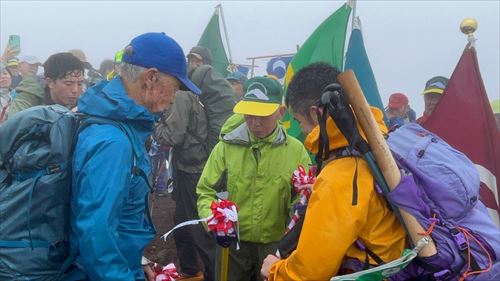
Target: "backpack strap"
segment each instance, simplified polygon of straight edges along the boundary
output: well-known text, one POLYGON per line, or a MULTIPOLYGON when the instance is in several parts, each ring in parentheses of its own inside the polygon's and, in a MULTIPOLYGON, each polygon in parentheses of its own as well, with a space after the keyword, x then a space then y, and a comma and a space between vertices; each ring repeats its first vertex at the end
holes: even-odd
POLYGON ((207 154, 208 156, 210 153, 208 141, 208 133, 206 139, 203 139, 198 135, 194 132, 193 132, 188 128, 186 131, 188 134, 201 144, 203 148, 207 154))
POLYGON ((347 146, 334 150, 329 153, 329 155, 331 155, 330 159, 326 160, 325 164, 329 163, 331 161, 343 158, 350 157, 354 157, 356 163, 355 164, 355 171, 354 173, 352 182, 353 192, 352 203, 351 201, 352 206, 356 206, 358 202, 358 186, 357 182, 358 176, 358 158, 363 156, 357 151, 357 150, 351 147, 347 146))
POLYGON ((359 239, 358 238, 355 242, 355 244, 358 248, 359 249, 364 251, 365 253, 365 259, 363 269, 365 270, 370 268, 369 257, 370 257, 377 263, 376 266, 378 266, 384 264, 386 264, 385 263, 382 258, 381 258, 371 250, 359 239))

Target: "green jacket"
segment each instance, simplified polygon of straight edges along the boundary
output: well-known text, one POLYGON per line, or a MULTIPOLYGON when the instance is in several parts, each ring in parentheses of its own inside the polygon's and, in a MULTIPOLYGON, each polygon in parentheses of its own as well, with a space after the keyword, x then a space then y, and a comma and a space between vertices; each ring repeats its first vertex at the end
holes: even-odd
POLYGON ((10 118, 13 115, 18 112, 31 107, 41 105, 48 105, 53 103, 50 99, 49 95, 45 90, 45 85, 40 81, 39 77, 33 76, 25 76, 16 89, 17 94, 8 109, 6 119, 10 118))
POLYGON ((197 204, 200 217, 205 218, 211 214, 210 205, 216 198, 216 192, 227 189, 229 193, 229 199, 238 205, 239 229, 240 239, 247 242, 266 243, 280 240, 285 231, 292 200, 291 183, 292 173, 300 164, 307 168, 310 163, 310 159, 302 143, 286 134, 285 130, 279 125, 273 134, 263 139, 258 139, 251 135, 245 123, 239 118, 232 117, 228 119, 221 131, 221 140, 215 147, 209 157, 197 186, 198 200, 197 204), (227 179, 221 179, 227 174, 227 179))

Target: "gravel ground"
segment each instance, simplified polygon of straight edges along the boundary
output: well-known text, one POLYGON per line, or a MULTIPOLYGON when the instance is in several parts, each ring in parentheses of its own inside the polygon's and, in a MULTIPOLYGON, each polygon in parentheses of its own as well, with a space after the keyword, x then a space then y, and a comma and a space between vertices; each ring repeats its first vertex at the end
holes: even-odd
MULTIPOLYGON (((164 265, 174 262, 178 269, 178 260, 172 233, 168 238, 166 242, 160 237, 173 227, 173 216, 175 207, 175 203, 169 194, 164 195, 166 196, 160 197, 155 195, 153 210, 153 222, 156 228, 157 234, 155 238, 145 250, 145 256, 152 261, 164 265)), ((151 205, 151 198, 150 200, 150 207, 151 205)))

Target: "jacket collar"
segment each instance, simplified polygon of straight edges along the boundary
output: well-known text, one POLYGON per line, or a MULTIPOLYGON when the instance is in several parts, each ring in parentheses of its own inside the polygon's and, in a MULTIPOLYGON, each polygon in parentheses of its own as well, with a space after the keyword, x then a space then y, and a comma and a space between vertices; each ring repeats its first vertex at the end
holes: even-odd
POLYGON ((255 137, 250 131, 245 122, 240 125, 232 131, 226 134, 222 137, 222 141, 227 143, 240 145, 247 146, 258 143, 269 143, 273 146, 281 145, 286 143, 286 134, 283 129, 278 123, 277 127, 272 134, 262 139, 255 137))

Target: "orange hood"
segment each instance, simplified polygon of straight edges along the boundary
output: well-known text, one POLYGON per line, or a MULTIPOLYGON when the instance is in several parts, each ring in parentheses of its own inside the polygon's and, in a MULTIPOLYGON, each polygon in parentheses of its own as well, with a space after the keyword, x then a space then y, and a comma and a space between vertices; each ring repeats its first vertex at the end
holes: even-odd
MULTIPOLYGON (((348 142, 345 137, 344 137, 331 117, 328 117, 327 120, 327 126, 326 126, 329 139, 329 146, 330 150, 333 150, 347 146, 348 146, 348 142)), ((318 152, 319 146, 320 127, 318 125, 308 134, 304 142, 306 149, 315 154, 318 152)), ((370 107, 373 114, 381 132, 385 135, 388 131, 383 121, 383 114, 381 110, 375 107, 370 107)), ((366 138, 358 122, 356 122, 359 131, 362 137, 366 140, 366 138)))

